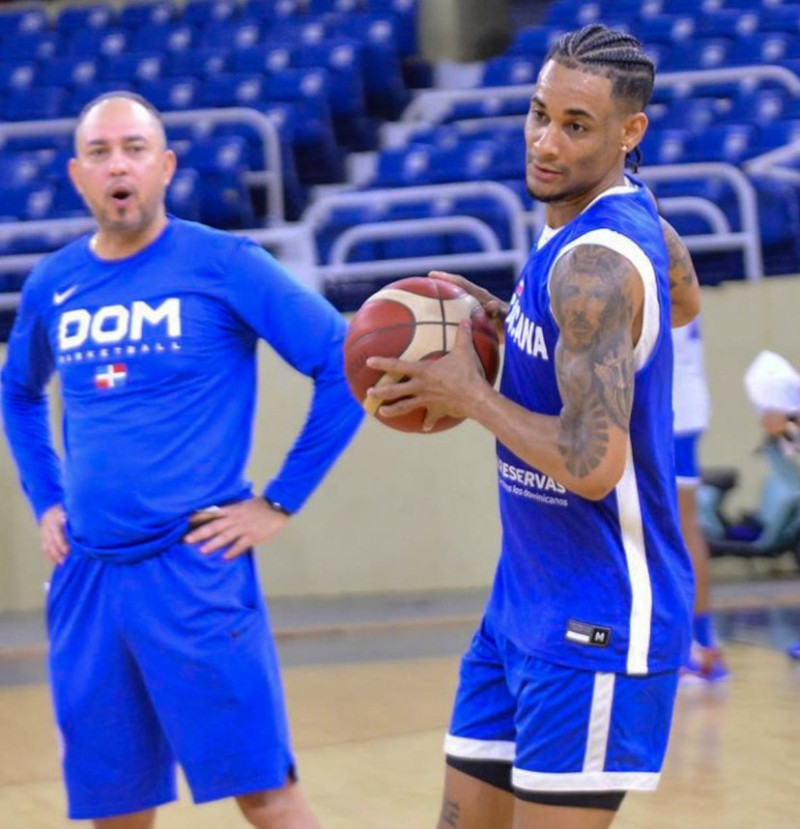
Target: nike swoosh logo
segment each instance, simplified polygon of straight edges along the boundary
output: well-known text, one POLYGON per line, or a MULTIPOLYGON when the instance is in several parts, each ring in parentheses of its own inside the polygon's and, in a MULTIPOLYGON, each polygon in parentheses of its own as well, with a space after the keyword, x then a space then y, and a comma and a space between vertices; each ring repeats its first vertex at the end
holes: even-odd
POLYGON ((70 298, 74 294, 78 287, 77 285, 74 285, 69 288, 61 292, 57 291, 53 293, 53 301, 54 305, 58 306, 62 304, 70 298))

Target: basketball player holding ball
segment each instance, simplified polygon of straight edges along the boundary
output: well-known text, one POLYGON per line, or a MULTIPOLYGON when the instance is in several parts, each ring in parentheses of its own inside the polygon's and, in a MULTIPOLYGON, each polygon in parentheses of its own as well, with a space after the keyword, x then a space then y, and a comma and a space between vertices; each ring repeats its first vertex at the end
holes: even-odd
POLYGON ((648 127, 645 109, 653 89, 654 67, 635 37, 596 24, 562 36, 551 49, 535 85, 526 124, 527 184, 533 197, 545 203, 547 221, 507 305, 458 276, 448 278, 471 293, 505 329, 505 357, 499 391, 485 380, 469 337, 469 322, 461 323, 453 350, 437 361, 417 363, 372 357, 368 366, 408 380, 373 386, 369 393, 387 419, 424 406, 429 428, 440 416, 472 418, 496 436, 502 543, 499 563, 484 618, 461 664, 460 681, 445 747, 447 763, 440 829, 602 829, 610 825, 627 791, 655 789, 666 749, 678 676, 691 642, 692 572, 678 522, 673 455, 671 299, 685 322, 699 310, 697 284, 670 284, 668 247, 652 195, 624 168, 648 127))

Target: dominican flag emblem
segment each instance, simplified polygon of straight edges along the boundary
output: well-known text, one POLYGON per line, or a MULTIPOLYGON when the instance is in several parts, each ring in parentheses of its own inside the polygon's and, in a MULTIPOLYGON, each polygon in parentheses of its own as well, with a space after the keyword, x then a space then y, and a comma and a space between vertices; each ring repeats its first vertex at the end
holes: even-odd
POLYGON ((119 387, 126 383, 128 373, 126 364, 122 363, 116 363, 98 367, 95 374, 95 386, 99 389, 106 389, 119 387))

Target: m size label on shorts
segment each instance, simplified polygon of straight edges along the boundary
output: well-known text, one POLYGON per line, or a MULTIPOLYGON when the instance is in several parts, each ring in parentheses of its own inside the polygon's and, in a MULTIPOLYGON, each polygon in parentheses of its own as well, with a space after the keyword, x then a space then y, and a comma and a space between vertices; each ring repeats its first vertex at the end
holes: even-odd
POLYGON ((567 626, 565 637, 568 641, 595 647, 608 647, 611 637, 611 629, 606 627, 599 626, 575 620, 569 620, 567 626))

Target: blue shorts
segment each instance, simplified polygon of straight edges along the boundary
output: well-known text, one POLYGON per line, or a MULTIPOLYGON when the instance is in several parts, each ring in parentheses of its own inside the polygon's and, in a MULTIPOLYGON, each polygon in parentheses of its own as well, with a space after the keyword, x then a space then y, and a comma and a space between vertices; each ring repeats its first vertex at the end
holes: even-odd
POLYGON ((701 476, 698 458, 698 445, 703 432, 689 432, 674 435, 675 466, 676 478, 678 486, 697 486, 700 482, 701 476))
POLYGON ((295 773, 277 657, 251 553, 228 562, 221 554, 203 555, 193 546, 178 544, 165 553, 134 564, 114 564, 73 554, 53 574, 47 605, 50 642, 50 677, 57 722, 63 739, 63 765, 71 819, 97 819, 148 809, 176 799, 175 766, 181 764, 196 803, 282 786, 295 773))
POLYGON ((677 671, 635 677, 619 674, 594 672, 557 665, 519 651, 508 639, 494 633, 485 618, 463 659, 452 721, 445 742, 445 754, 458 760, 499 761, 511 767, 511 786, 522 798, 528 793, 593 793, 656 789, 665 755, 678 680, 677 671))

